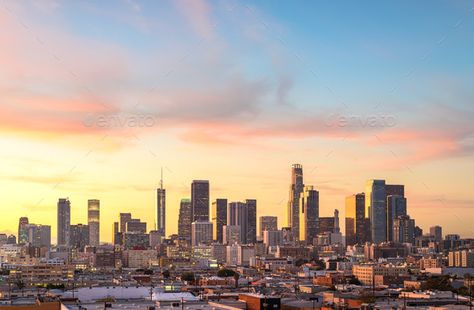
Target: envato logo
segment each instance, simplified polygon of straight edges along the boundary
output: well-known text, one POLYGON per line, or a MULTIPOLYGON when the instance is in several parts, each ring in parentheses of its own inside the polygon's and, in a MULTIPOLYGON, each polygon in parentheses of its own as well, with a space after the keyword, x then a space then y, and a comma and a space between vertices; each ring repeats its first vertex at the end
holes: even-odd
POLYGON ((88 114, 86 118, 84 119, 83 124, 87 127, 111 128, 115 128, 132 127, 130 128, 153 127, 157 123, 156 116, 151 115, 147 114, 88 114))
POLYGON ((331 127, 352 127, 373 128, 394 127, 397 123, 397 118, 393 115, 381 115, 383 114, 375 115, 345 115, 331 114, 326 120, 326 126, 331 127))

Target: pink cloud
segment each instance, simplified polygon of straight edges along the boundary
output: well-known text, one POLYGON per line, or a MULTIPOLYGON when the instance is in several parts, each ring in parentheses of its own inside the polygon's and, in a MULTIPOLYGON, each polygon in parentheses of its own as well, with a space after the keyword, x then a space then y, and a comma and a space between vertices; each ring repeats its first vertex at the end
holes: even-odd
POLYGON ((187 20, 197 34, 203 38, 207 38, 212 37, 213 33, 213 24, 211 20, 211 8, 208 3, 204 0, 187 1, 183 0, 178 0, 174 2, 176 6, 181 13, 187 20))

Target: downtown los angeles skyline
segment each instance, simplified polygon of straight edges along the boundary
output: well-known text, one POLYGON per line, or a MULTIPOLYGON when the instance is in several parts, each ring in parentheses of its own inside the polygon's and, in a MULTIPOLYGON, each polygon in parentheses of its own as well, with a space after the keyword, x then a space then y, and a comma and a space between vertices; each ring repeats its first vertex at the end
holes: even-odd
POLYGON ((320 216, 329 216, 337 208, 343 220, 345 197, 365 190, 366 180, 383 179, 392 184, 403 184, 411 216, 425 229, 441 224, 444 233, 458 233, 466 237, 473 237, 473 127, 474 111, 472 105, 474 11, 470 2, 432 2, 429 13, 422 5, 407 1, 396 4, 373 2, 370 10, 353 3, 308 3, 303 5, 237 2, 177 1, 160 3, 124 1, 111 8, 98 3, 43 2, 0 2, 0 157, 2 161, 0 203, 4 215, 0 220, 0 232, 16 233, 19 218, 26 215, 31 222, 52 226, 52 235, 56 236, 56 203, 60 197, 71 200, 71 223, 87 223, 87 200, 100 199, 101 240, 110 242, 113 223, 121 212, 130 212, 153 227, 162 167, 166 192, 167 234, 176 233, 180 199, 190 198, 192 179, 210 180, 210 203, 217 198, 227 198, 229 202, 253 198, 258 200, 258 215, 278 215, 280 227, 286 220, 291 164, 300 162, 305 170, 305 181, 320 192, 320 216))

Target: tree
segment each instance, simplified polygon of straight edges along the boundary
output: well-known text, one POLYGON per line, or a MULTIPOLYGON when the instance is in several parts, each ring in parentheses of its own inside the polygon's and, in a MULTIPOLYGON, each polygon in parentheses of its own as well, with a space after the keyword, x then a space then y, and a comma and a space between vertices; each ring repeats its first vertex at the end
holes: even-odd
POLYGON ((300 259, 302 258, 298 259, 295 262, 295 266, 299 267, 303 265, 304 264, 308 263, 308 260, 304 259, 300 259))
POLYGON ((239 285, 239 281, 238 283, 240 276, 240 274, 236 272, 235 271, 233 278, 234 277, 235 282, 235 286, 237 289, 239 285))
POLYGON ((230 269, 223 268, 217 271, 217 276, 220 277, 233 277, 235 275, 235 271, 234 271, 230 269))
POLYGON ((361 285, 361 282, 355 277, 351 277, 348 283, 350 284, 357 285, 361 285))
POLYGON ((162 273, 163 278, 168 279, 170 276, 170 271, 168 270, 164 270, 162 273))
POLYGON ((195 281, 196 278, 194 273, 192 272, 184 272, 181 276, 181 280, 188 282, 192 282, 195 281))
POLYGON ((21 290, 23 296, 23 290, 25 287, 26 286, 24 282, 20 279, 18 279, 15 283, 16 287, 20 290, 21 290))

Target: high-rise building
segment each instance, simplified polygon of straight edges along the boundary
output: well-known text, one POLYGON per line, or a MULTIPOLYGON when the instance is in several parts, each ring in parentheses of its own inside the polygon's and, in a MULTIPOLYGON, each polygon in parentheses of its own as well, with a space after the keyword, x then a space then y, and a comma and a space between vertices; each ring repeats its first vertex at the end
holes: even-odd
POLYGON ((388 195, 386 200, 387 204, 387 236, 386 241, 394 241, 394 234, 393 229, 394 225, 394 220, 400 216, 407 215, 407 202, 405 197, 397 195, 388 195))
POLYGON ((19 221, 18 232, 18 244, 26 244, 28 241, 28 229, 27 227, 29 223, 28 217, 20 217, 19 221))
POLYGON ((100 201, 96 199, 88 200, 88 215, 89 237, 89 245, 95 247, 100 246, 100 201))
POLYGON ((442 235, 442 227, 437 225, 436 226, 430 227, 430 235, 433 236, 436 242, 441 242, 443 238, 442 235))
POLYGON ((299 231, 299 207, 300 195, 303 191, 304 187, 303 178, 303 169, 302 165, 298 164, 293 164, 292 167, 291 181, 289 199, 287 207, 287 221, 288 227, 291 227, 294 237, 298 238, 300 234, 299 231))
POLYGON ((252 242, 251 234, 254 232, 249 229, 249 204, 242 202, 232 202, 228 204, 227 219, 227 225, 240 226, 240 244, 246 244, 252 242))
POLYGON ((277 231, 278 229, 278 217, 276 216, 260 216, 259 219, 259 235, 262 239, 263 237, 263 232, 266 230, 273 231, 277 231))
POLYGON ((191 193, 192 215, 192 221, 209 221, 209 180, 193 180, 191 187, 191 193))
POLYGON ((192 246, 197 246, 201 244, 211 244, 212 242, 213 237, 212 235, 213 231, 212 226, 212 222, 206 221, 194 221, 191 225, 192 242, 192 246))
POLYGON ((211 220, 213 223, 213 239, 219 243, 223 243, 223 226, 227 225, 227 199, 222 199, 220 198, 215 200, 212 204, 211 211, 211 220))
POLYGON ((70 228, 70 241, 69 243, 72 248, 76 249, 81 251, 84 250, 85 246, 90 245, 90 240, 89 225, 77 224, 75 225, 71 225, 70 228))
POLYGON ((28 242, 31 246, 38 247, 43 247, 50 248, 51 244, 51 226, 47 225, 28 224, 27 229, 28 227, 28 242))
POLYGON ((68 246, 70 238, 70 219, 71 213, 70 206, 70 202, 68 198, 59 198, 57 205, 57 244, 60 246, 68 246))
POLYGON ((409 215, 402 215, 393 220, 393 241, 397 243, 408 243, 415 244, 415 223, 414 219, 410 219, 409 215))
POLYGON ((370 180, 367 182, 365 195, 366 203, 366 213, 369 217, 371 225, 371 238, 372 242, 376 243, 380 243, 385 241, 387 236, 386 213, 386 191, 385 180, 370 180))
POLYGON ((239 244, 241 239, 240 234, 240 227, 235 225, 224 225, 223 230, 223 244, 233 244, 237 243, 239 244))
POLYGON ((191 240, 191 234, 192 212, 192 207, 191 200, 189 199, 181 199, 180 206, 178 224, 178 236, 183 239, 188 240, 189 243, 191 240))
POLYGON ((156 229, 161 236, 164 237, 166 236, 166 191, 163 187, 163 172, 161 169, 161 173, 160 188, 157 189, 157 225, 156 229))
POLYGON ((120 213, 120 231, 121 233, 125 233, 126 231, 126 226, 127 222, 131 220, 132 218, 132 217, 131 213, 120 213))
POLYGON ((145 222, 143 222, 139 219, 130 219, 126 224, 126 232, 131 233, 143 233, 143 234, 147 232, 147 223, 145 222))
POLYGON ((265 230, 263 233, 263 243, 264 243, 266 247, 274 247, 282 245, 283 241, 283 231, 279 230, 265 230))
POLYGON ((120 244, 119 240, 121 240, 121 238, 119 228, 119 222, 114 222, 113 225, 113 233, 112 231, 113 243, 115 245, 120 244))
POLYGON ((246 202, 247 210, 247 217, 248 225, 247 230, 248 228, 247 235, 247 243, 251 244, 255 244, 256 242, 257 226, 257 200, 255 199, 246 199, 245 204, 246 202))
POLYGON ((404 192, 404 185, 397 185, 391 184, 387 184, 385 185, 386 191, 386 196, 398 196, 405 197, 404 192))
POLYGON ((315 190, 313 186, 305 186, 303 191, 301 195, 299 206, 300 210, 299 219, 300 220, 299 229, 300 233, 299 240, 304 242, 307 244, 313 244, 313 239, 317 237, 318 232, 319 214, 319 192, 315 190))
POLYGON ((368 223, 365 219, 365 193, 359 193, 346 197, 345 206, 345 223, 346 245, 362 244, 371 239, 368 237, 369 227, 368 223))

